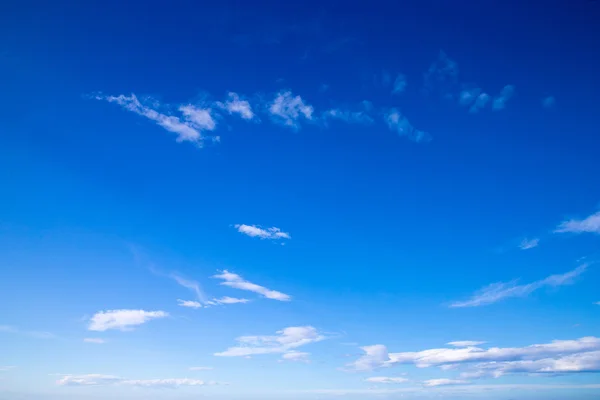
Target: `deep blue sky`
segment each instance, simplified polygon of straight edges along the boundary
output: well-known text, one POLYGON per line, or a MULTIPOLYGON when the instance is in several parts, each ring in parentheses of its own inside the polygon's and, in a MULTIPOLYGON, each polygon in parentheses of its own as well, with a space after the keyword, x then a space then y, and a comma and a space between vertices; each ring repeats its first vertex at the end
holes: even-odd
POLYGON ((600 345, 597 266, 600 225, 599 147, 600 117, 600 3, 584 0, 535 2, 430 0, 394 2, 114 2, 9 2, 0 6, 0 197, 0 399, 129 396, 243 398, 247 397, 312 398, 330 389, 348 396, 462 396, 465 391, 479 397, 504 399, 516 390, 522 397, 590 399, 599 394, 600 345), (592 347, 490 359, 453 359, 423 367, 416 359, 400 362, 385 354, 362 369, 366 346, 381 344, 392 354, 451 348, 450 341, 481 341, 470 352, 571 340, 576 348, 583 337, 591 337, 592 347), (261 336, 250 355, 222 356, 243 335, 261 336), (157 118, 170 118, 198 135, 194 140, 177 141, 177 134, 156 124, 157 118), (273 345, 273 337, 288 327, 301 327, 302 344, 273 345), (252 112, 251 119, 223 107, 230 92, 252 112), (161 313, 133 323, 131 313, 110 314, 113 310, 161 313), (247 304, 209 304, 225 296, 250 300, 247 304), (95 329, 101 315, 114 315, 116 325, 95 329), (179 386, 177 391, 130 388, 158 384, 179 386), (192 292, 175 277, 197 282, 203 289, 192 292), (225 270, 239 275, 241 280, 210 277, 225 270), (402 377, 407 382, 383 383, 372 377, 402 377), (473 113, 469 95, 479 96, 482 108, 473 113), (178 306, 177 299, 196 302, 198 309, 178 306), (396 78, 406 80, 405 89, 394 92, 396 78), (118 377, 100 382, 90 374, 118 377), (203 122, 184 113, 188 105, 203 122), (492 361, 504 363, 489 374, 492 361), (287 300, 263 288, 292 297, 287 300), (188 370, 201 365, 214 370, 188 370))

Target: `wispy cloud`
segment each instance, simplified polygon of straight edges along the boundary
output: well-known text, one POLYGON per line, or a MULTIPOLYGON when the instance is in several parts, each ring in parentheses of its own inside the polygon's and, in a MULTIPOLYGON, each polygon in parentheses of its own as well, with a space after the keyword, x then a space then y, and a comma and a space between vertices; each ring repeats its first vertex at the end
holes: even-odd
POLYGON ((471 299, 464 301, 456 301, 449 306, 455 308, 468 307, 474 307, 492 304, 507 298, 518 297, 523 297, 528 295, 535 291, 544 287, 556 287, 573 283, 574 279, 586 271, 588 264, 583 264, 575 269, 564 274, 552 275, 544 279, 527 284, 520 285, 515 281, 494 283, 485 287, 474 294, 471 299))
POLYGON ((85 338, 82 340, 86 343, 97 344, 102 344, 106 343, 106 340, 99 338, 85 338))
POLYGON ((553 231, 556 233, 593 233, 600 234, 600 211, 589 216, 584 219, 573 219, 564 221, 553 231))
POLYGON ((187 105, 183 105, 179 107, 179 110, 183 115, 187 121, 197 129, 211 131, 216 128, 216 123, 214 119, 211 114, 212 110, 209 108, 202 108, 189 104, 187 105))
POLYGON ((542 99, 542 106, 547 109, 555 107, 556 103, 556 100, 554 96, 547 96, 542 99))
POLYGON ((161 113, 150 107, 142 104, 133 93, 129 96, 122 95, 116 96, 110 96, 98 95, 94 97, 98 100, 103 100, 120 105, 125 109, 147 118, 153 121, 164 129, 177 135, 177 142, 189 141, 201 147, 204 140, 202 131, 207 125, 197 125, 193 120, 183 121, 178 117, 161 113))
MULTIPOLYGON (((383 367, 387 367, 397 364, 413 364, 417 367, 424 368, 435 366, 468 364, 469 363, 492 363, 554 359, 559 360, 569 355, 594 353, 600 351, 600 338, 594 337, 584 337, 576 340, 556 340, 549 343, 531 345, 523 347, 504 348, 494 347, 486 349, 473 346, 468 347, 438 348, 412 352, 388 353, 386 346, 382 345, 367 346, 362 348, 365 354, 347 366, 355 370, 370 370, 383 367)), ((588 355, 582 358, 587 359, 588 355)))
POLYGON ((179 306, 188 308, 192 308, 196 309, 201 308, 203 307, 201 303, 197 301, 185 300, 178 299, 177 301, 179 306))
POLYGON ((115 329, 126 331, 150 321, 156 319, 168 317, 168 313, 161 311, 154 311, 134 310, 122 309, 120 310, 115 310, 101 311, 95 314, 90 320, 88 330, 93 331, 103 331, 115 329))
POLYGON ((402 377, 370 377, 365 379, 365 381, 372 383, 385 384, 392 384, 405 383, 409 381, 409 379, 402 377))
POLYGON ((216 303, 221 304, 244 304, 250 302, 250 300, 249 299, 241 298, 235 298, 227 296, 222 297, 217 299, 213 299, 216 303))
POLYGON ((226 286, 259 294, 267 298, 282 301, 291 301, 291 296, 278 291, 272 290, 246 280, 237 274, 224 270, 223 272, 212 277, 223 280, 220 284, 226 286))
POLYGON ((487 343, 484 341, 453 341, 446 344, 456 347, 472 347, 487 343))
POLYGON ((426 132, 415 128, 399 110, 392 108, 384 115, 385 121, 390 129, 399 135, 407 138, 415 142, 428 142, 431 140, 431 136, 426 132))
POLYGON ((526 250, 534 248, 538 246, 541 239, 537 238, 530 238, 532 239, 525 238, 520 242, 519 247, 522 250, 526 250))
POLYGON ((323 340, 325 337, 317 331, 317 329, 311 326, 299 326, 295 327, 288 327, 276 332, 276 335, 268 336, 242 336, 237 338, 238 345, 230 348, 222 352, 213 354, 216 356, 227 357, 241 357, 264 354, 287 353, 299 347, 323 340))
POLYGON ((291 91, 283 91, 278 93, 272 102, 269 107, 269 112, 275 122, 281 123, 286 126, 296 129, 300 127, 299 121, 302 119, 308 120, 312 120, 314 110, 312 106, 305 103, 301 97, 292 95, 291 91))
POLYGON ((24 330, 16 327, 8 325, 0 325, 0 332, 18 334, 38 339, 50 339, 55 338, 55 335, 49 332, 43 331, 24 330))
POLYGON ((445 386, 452 385, 463 385, 471 383, 465 380, 447 379, 441 378, 443 379, 432 379, 424 381, 423 384, 424 386, 429 387, 445 386))
POLYGON ((403 74, 398 74, 394 82, 392 90, 392 94, 400 94, 404 92, 406 88, 407 84, 407 79, 405 75, 403 74))
POLYGON ((310 357, 310 353, 292 350, 287 352, 282 355, 282 360, 285 361, 301 362, 308 363, 310 362, 309 355, 310 357))
POLYGON ((265 228, 255 225, 237 224, 233 226, 241 233, 251 237, 257 237, 263 239, 291 239, 291 235, 287 232, 282 231, 281 229, 276 227, 265 228))
POLYGON ((197 300, 203 303, 206 302, 207 298, 198 281, 192 280, 187 279, 177 274, 172 273, 172 274, 168 275, 174 280, 181 286, 192 291, 196 296, 197 300))
POLYGON ((506 103, 514 96, 515 91, 515 87, 512 85, 506 85, 501 91, 499 95, 494 98, 492 105, 492 109, 498 111, 503 109, 506 107, 506 103))
POLYGON ((198 379, 180 378, 156 379, 127 379, 112 375, 92 374, 86 374, 84 375, 66 375, 57 381, 57 385, 68 386, 102 386, 113 385, 162 388, 174 388, 184 386, 202 386, 206 385, 217 384, 216 382, 206 382, 198 379))
POLYGON ((230 92, 228 95, 228 99, 224 102, 218 102, 217 106, 225 110, 230 114, 238 114, 242 118, 246 120, 252 120, 255 116, 255 115, 249 102, 240 98, 238 94, 234 92, 230 92))
POLYGON ((437 60, 432 63, 427 71, 424 75, 424 89, 427 94, 437 91, 444 97, 448 96, 453 90, 457 83, 459 70, 458 65, 455 61, 449 58, 445 52, 440 51, 437 60))
POLYGON ((335 119, 340 120, 344 122, 349 123, 366 124, 364 125, 372 124, 374 121, 372 117, 368 113, 366 110, 356 111, 350 111, 337 108, 335 109, 331 109, 323 113, 323 118, 325 122, 330 119, 335 119))

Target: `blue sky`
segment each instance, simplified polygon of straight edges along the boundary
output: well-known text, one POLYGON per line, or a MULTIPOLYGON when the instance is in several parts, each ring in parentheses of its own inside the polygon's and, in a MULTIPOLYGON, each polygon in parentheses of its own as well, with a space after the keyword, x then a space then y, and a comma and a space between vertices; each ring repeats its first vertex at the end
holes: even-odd
POLYGON ((0 399, 127 399, 256 398, 301 399, 354 398, 595 399, 600 394, 600 307, 599 280, 600 188, 595 179, 598 170, 600 62, 599 5, 591 1, 549 2, 544 6, 492 1, 415 1, 360 4, 336 1, 304 2, 143 3, 123 2, 8 2, 0 18, 0 72, 3 76, 0 127, 0 318, 0 399))

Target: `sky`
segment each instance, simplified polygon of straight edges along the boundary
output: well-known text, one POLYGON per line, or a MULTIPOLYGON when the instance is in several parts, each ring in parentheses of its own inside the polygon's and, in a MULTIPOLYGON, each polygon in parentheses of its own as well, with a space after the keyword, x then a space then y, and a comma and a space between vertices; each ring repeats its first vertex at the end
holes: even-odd
POLYGON ((600 187, 595 179, 599 171, 600 93, 600 3, 585 0, 536 2, 419 0, 358 2, 320 1, 125 2, 111 1, 4 2, 0 9, 0 289, 0 400, 206 399, 472 399, 591 400, 600 397, 600 187))

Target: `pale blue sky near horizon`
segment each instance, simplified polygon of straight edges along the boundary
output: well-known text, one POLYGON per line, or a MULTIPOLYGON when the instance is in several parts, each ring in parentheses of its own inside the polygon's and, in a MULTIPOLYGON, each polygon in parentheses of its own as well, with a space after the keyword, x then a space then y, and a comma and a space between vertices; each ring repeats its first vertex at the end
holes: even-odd
POLYGON ((0 72, 3 76, 0 127, 0 329, 0 400, 69 398, 90 399, 284 398, 289 399, 363 398, 594 399, 600 395, 600 310, 599 278, 600 188, 594 178, 598 170, 600 65, 599 3, 588 1, 549 1, 544 7, 512 1, 378 1, 360 5, 338 1, 291 3, 262 1, 120 3, 116 2, 7 2, 0 13, 0 72))

